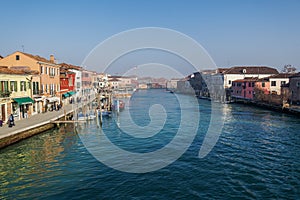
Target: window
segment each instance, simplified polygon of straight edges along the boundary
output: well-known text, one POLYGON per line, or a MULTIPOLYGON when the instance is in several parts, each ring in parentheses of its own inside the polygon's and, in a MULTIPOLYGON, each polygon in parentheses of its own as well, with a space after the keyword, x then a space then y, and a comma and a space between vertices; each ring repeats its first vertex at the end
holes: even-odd
POLYGON ((286 81, 281 81, 281 86, 285 85, 286 83, 286 81))
POLYGON ((16 60, 20 60, 20 56, 18 55, 16 55, 16 60))
POLYGON ((17 92, 17 81, 10 81, 10 91, 13 91, 17 92))
POLYGON ((50 84, 49 86, 50 88, 50 94, 53 95, 54 95, 54 84, 50 84))
POLYGON ((299 87, 300 87, 300 81, 297 81, 296 86, 299 87))
POLYGON ((248 84, 248 87, 252 87, 252 85, 250 81, 248 84))
POLYGON ((265 82, 262 82, 262 87, 265 87, 265 82))
POLYGON ((32 83, 28 82, 28 89, 31 89, 31 84, 32 83))
POLYGON ((40 66, 40 73, 43 74, 43 66, 40 66))
POLYGON ((24 81, 20 81, 20 91, 26 91, 26 82, 24 81))
POLYGON ((48 85, 46 83, 45 88, 45 93, 49 92, 48 91, 48 85))
POLYGON ((39 87, 38 82, 33 82, 33 93, 34 95, 39 94, 39 87))
POLYGON ((232 86, 235 86, 235 82, 234 83, 233 81, 232 86))
POLYGON ((249 91, 249 94, 251 94, 251 91, 249 91))
POLYGON ((252 87, 255 87, 255 82, 252 82, 252 87))
POLYGON ((44 86, 45 85, 41 84, 41 91, 42 95, 44 92, 44 86))
POLYGON ((8 92, 8 81, 1 81, 0 84, 0 92, 8 92))
POLYGON ((55 69, 53 68, 51 68, 51 76, 55 76, 55 69))
POLYGON ((49 68, 45 67, 45 74, 48 74, 48 69, 49 68))
POLYGON ((73 77, 69 77, 68 83, 69 81, 69 86, 73 86, 73 77))
POLYGON ((231 80, 230 81, 229 79, 228 84, 231 84, 231 80))
POLYGON ((276 86, 276 81, 271 81, 271 86, 276 86))

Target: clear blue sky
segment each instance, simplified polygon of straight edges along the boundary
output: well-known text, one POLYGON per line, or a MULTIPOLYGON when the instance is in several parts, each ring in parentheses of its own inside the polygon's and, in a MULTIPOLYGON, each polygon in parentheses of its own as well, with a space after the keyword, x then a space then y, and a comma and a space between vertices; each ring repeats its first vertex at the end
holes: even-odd
POLYGON ((291 64, 300 70, 300 0, 194 0, 179 1, 173 0, 123 0, 117 1, 111 0, 63 1, 59 0, 45 1, 19 1, 14 1, 1 1, 0 12, 1 25, 0 50, 0 55, 5 56, 17 50, 22 50, 22 44, 26 52, 39 55, 48 58, 50 54, 54 54, 58 61, 80 65, 89 52, 102 41, 111 36, 125 30, 142 27, 161 27, 173 29, 183 33, 193 38, 205 48, 219 67, 226 67, 234 65, 267 65, 280 69, 286 64, 291 64))

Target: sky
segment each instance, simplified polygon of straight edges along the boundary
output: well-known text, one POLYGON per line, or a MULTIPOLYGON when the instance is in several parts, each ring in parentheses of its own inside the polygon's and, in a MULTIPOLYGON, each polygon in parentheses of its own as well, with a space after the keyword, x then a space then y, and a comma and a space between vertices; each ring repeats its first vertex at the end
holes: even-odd
MULTIPOLYGON (((174 30, 184 34, 196 41, 204 48, 215 63, 217 67, 228 67, 236 65, 267 65, 281 70, 285 64, 290 64, 300 70, 300 11, 300 1, 296 0, 184 0, 180 1, 172 0, 153 0, 149 1, 143 0, 82 0, 68 1, 54 0, 50 1, 17 0, 13 1, 1 1, 0 14, 1 23, 0 44, 0 55, 5 56, 18 50, 48 58, 52 53, 59 63, 64 62, 76 65, 81 65, 93 49, 102 42, 114 35, 132 29, 147 27, 159 27, 174 30)), ((98 71, 97 63, 91 64, 85 68, 98 71)), ((127 61, 129 65, 135 66, 138 62, 127 61)))

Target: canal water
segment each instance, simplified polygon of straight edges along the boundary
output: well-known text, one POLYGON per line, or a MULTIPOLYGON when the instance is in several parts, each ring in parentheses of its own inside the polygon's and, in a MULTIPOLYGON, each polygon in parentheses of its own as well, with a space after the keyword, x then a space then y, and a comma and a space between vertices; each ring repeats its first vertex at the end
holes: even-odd
MULTIPOLYGON (((97 128, 96 120, 76 126, 70 125, 60 127, 35 136, 8 147, 0 151, 0 199, 300 199, 300 119, 293 116, 247 106, 235 104, 218 104, 217 108, 212 106, 212 102, 200 99, 198 105, 191 96, 171 94, 163 90, 145 90, 135 92, 130 101, 126 101, 125 110, 110 118, 104 118, 102 129, 97 128), (168 163, 164 154, 155 154, 157 163, 167 163, 164 167, 155 169, 156 165, 148 161, 147 155, 152 152, 158 152, 173 141, 182 123, 186 130, 186 136, 190 137, 191 143, 174 162, 168 163), (215 119, 211 117, 213 109, 220 109, 222 121, 220 136, 211 151, 204 158, 199 158, 199 150, 202 146, 211 122, 215 119), (129 164, 136 154, 145 155, 143 162, 136 165, 129 164), (114 148, 116 146, 126 152, 132 152, 133 157, 125 157, 114 148), (194 135, 189 124, 198 127, 194 135), (104 139, 104 134, 112 143, 101 143, 104 139), (148 172, 139 171, 143 163, 148 172), (199 113, 198 125, 193 124, 197 118, 199 113), (128 112, 132 118, 128 122, 128 112), (156 130, 158 126, 162 126, 162 130, 156 130), (183 116, 188 110, 187 119, 183 116)), ((174 152, 183 147, 180 143, 172 147, 174 152)))

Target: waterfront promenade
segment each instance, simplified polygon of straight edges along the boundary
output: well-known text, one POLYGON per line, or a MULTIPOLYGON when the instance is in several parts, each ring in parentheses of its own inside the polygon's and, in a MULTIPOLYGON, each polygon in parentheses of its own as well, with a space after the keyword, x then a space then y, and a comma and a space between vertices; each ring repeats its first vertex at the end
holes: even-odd
POLYGON ((1 143, 2 143, 5 138, 13 137, 14 136, 19 134, 45 125, 50 124, 51 121, 56 120, 65 116, 65 114, 69 114, 69 113, 73 112, 73 110, 74 104, 70 104, 65 106, 58 111, 47 112, 45 113, 40 113, 32 116, 26 119, 15 121, 15 126, 9 128, 7 124, 5 122, 1 128, 0 126, 0 148, 3 147, 1 143))

